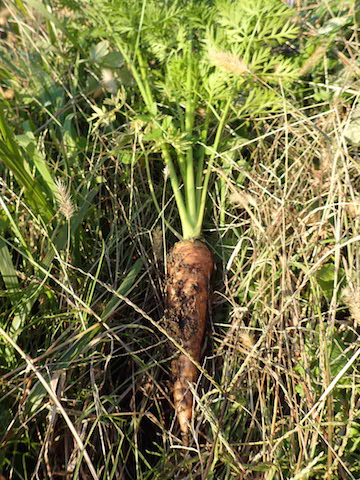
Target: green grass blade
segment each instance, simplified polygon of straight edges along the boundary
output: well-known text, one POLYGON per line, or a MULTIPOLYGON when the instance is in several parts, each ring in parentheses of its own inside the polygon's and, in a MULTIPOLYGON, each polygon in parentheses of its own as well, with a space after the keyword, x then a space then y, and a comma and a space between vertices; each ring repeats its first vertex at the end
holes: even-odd
MULTIPOLYGON (((63 369, 69 368, 73 360, 84 354, 84 353, 89 347, 94 337, 98 334, 102 327, 100 323, 98 323, 91 326, 79 335, 76 335, 77 339, 63 355, 59 358, 58 362, 61 363, 63 369)), ((138 259, 132 267, 122 282, 117 291, 117 293, 123 296, 127 296, 135 285, 136 280, 140 272, 143 265, 142 259, 138 259)), ((39 406, 48 393, 40 382, 37 382, 32 389, 26 403, 27 414, 34 414, 39 406)), ((110 300, 105 308, 101 318, 105 320, 116 310, 122 301, 123 300, 114 295, 110 300)))
POLYGON ((6 166, 14 175, 20 186, 24 188, 26 197, 29 202, 35 210, 40 213, 46 223, 50 221, 54 213, 48 201, 38 180, 34 178, 31 172, 31 167, 24 153, 21 149, 17 142, 13 131, 7 124, 2 108, 0 106, 0 130, 1 134, 0 143, 0 152, 2 159, 6 166))
POLYGON ((11 227, 11 229, 15 236, 19 241, 25 252, 32 259, 32 255, 30 250, 28 246, 15 221, 2 197, 0 195, 0 207, 2 207, 9 222, 11 227))
MULTIPOLYGON (((18 295, 14 295, 18 292, 19 294, 21 291, 15 268, 7 245, 4 240, 0 237, 0 274, 3 280, 13 308, 13 316, 11 324, 9 328, 9 332, 13 339, 16 340, 24 324, 26 317, 30 310, 30 306, 22 294, 19 301, 18 299, 18 295)), ((15 357, 13 350, 10 345, 6 345, 4 353, 7 363, 10 365, 14 363, 15 357)))
POLYGON ((37 147, 36 140, 32 132, 30 131, 22 135, 18 135, 15 137, 19 145, 24 148, 31 158, 32 162, 41 176, 50 194, 52 194, 57 191, 55 183, 49 168, 43 155, 37 147))
MULTIPOLYGON (((135 281, 140 271, 143 266, 143 262, 142 259, 138 259, 132 267, 127 275, 122 282, 117 291, 118 294, 125 296, 131 291, 135 283, 135 281)), ((121 302, 121 298, 114 296, 108 303, 103 312, 101 316, 102 319, 105 320, 114 312, 121 302)))
POLYGON ((18 279, 16 273, 9 250, 5 242, 0 238, 0 273, 3 279, 6 289, 11 291, 19 288, 18 279))

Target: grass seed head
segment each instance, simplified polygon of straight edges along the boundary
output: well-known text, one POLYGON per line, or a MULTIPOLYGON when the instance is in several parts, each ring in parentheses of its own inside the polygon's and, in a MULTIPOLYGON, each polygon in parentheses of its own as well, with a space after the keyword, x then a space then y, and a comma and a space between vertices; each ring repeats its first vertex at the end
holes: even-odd
POLYGON ((254 340, 251 334, 250 334, 244 330, 241 330, 239 335, 239 339, 243 347, 247 349, 247 350, 251 350, 254 346, 254 340))
POLYGON ((348 202, 346 203, 345 207, 346 213, 347 213, 349 217, 353 218, 353 219, 358 217, 360 214, 360 198, 357 197, 354 201, 348 202))
POLYGON ((56 198, 59 208, 60 213, 69 221, 73 215, 75 211, 75 207, 72 200, 69 190, 65 184, 62 179, 56 179, 55 183, 57 188, 57 190, 55 193, 56 198))
POLYGON ((222 69, 232 73, 236 73, 242 75, 248 72, 248 66, 245 61, 241 58, 232 53, 228 52, 224 52, 212 49, 209 49, 209 58, 214 65, 222 69))
POLYGON ((245 208, 249 206, 257 207, 257 203, 254 197, 250 194, 249 193, 236 190, 237 191, 234 190, 230 195, 229 199, 232 205, 239 207, 245 208))
POLYGON ((165 181, 169 178, 170 174, 170 170, 168 165, 166 165, 163 170, 164 179, 165 181))
POLYGON ((342 291, 342 297, 346 305, 348 306, 351 316, 354 321, 356 328, 360 323, 360 287, 350 288, 352 287, 348 286, 342 291))

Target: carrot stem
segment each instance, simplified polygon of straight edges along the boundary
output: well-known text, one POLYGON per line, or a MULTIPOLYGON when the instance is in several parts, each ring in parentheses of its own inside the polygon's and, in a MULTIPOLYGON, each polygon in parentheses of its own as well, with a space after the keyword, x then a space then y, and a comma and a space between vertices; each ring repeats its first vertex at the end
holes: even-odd
MULTIPOLYGON (((195 220, 194 223, 196 223, 197 206, 196 202, 195 179, 194 175, 193 152, 192 146, 186 152, 186 168, 185 185, 187 209, 191 218, 195 220)), ((192 135, 195 117, 195 103, 193 99, 193 69, 192 50, 190 45, 187 55, 188 63, 186 88, 187 90, 187 96, 185 116, 185 130, 189 137, 192 135)))
MULTIPOLYGON (((203 177, 203 172, 205 156, 205 152, 206 150, 204 146, 202 146, 200 151, 197 169, 196 184, 196 200, 198 209, 200 205, 203 177)), ((210 121, 210 109, 208 104, 206 112, 205 119, 203 128, 201 132, 201 143, 205 146, 208 133, 210 121)))
POLYGON ((221 137, 232 100, 230 95, 226 103, 217 130, 213 146, 212 147, 212 152, 208 161, 207 169, 205 174, 204 181, 202 187, 198 218, 197 223, 195 229, 195 233, 199 232, 199 236, 201 231, 203 222, 207 195, 209 182, 212 168, 218 149, 220 143, 221 137))
POLYGON ((179 183, 174 164, 169 151, 168 146, 164 141, 161 147, 164 160, 166 165, 169 169, 170 180, 174 194, 175 199, 178 209, 182 226, 184 239, 192 238, 194 229, 184 202, 184 199, 180 189, 179 183))

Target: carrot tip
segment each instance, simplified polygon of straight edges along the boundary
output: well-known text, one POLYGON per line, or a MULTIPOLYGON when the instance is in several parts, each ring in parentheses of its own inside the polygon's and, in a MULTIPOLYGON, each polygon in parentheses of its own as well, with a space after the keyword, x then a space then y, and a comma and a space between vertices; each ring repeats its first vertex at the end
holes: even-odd
POLYGON ((191 409, 190 412, 187 410, 180 411, 178 410, 177 414, 181 432, 183 433, 181 434, 187 434, 189 429, 189 421, 191 418, 191 409))

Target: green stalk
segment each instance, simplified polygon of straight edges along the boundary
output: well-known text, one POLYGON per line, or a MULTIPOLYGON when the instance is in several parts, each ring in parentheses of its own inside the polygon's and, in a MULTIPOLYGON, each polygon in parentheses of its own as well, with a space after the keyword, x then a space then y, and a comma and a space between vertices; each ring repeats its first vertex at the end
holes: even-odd
POLYGON ((195 235, 200 236, 204 217, 206 202, 208 188, 212 167, 220 143, 221 137, 232 100, 231 95, 226 103, 224 109, 222 116, 219 123, 214 142, 211 155, 209 159, 202 187, 201 197, 199 209, 198 220, 195 229, 194 228, 195 235))
MULTIPOLYGON (((220 227, 224 227, 225 225, 225 209, 224 204, 225 206, 226 193, 227 189, 225 179, 223 178, 219 178, 220 184, 220 216, 219 221, 220 227)), ((225 173, 226 175, 226 170, 225 173)))
POLYGON ((180 175, 182 179, 186 178, 186 159, 184 154, 180 152, 178 152, 177 155, 177 161, 180 171, 180 175))
POLYGON ((140 72, 144 86, 144 87, 146 94, 146 101, 148 109, 151 114, 156 115, 157 111, 157 106, 152 94, 152 92, 149 84, 146 69, 147 71, 148 67, 141 54, 140 50, 138 48, 137 52, 137 56, 139 64, 140 70, 140 72))
MULTIPOLYGON (((199 160, 198 160, 196 180, 196 198, 197 206, 201 205, 200 204, 201 196, 201 189, 203 178, 203 172, 205 157, 205 151, 206 151, 205 147, 201 147, 199 160)), ((208 104, 207 108, 204 125, 201 134, 201 144, 206 145, 207 138, 210 121, 210 109, 208 104)))
MULTIPOLYGON (((187 208, 181 193, 177 174, 167 144, 164 142, 161 147, 163 157, 166 165, 169 169, 170 180, 175 199, 177 205, 182 226, 184 240, 200 235, 194 235, 194 226, 196 223, 196 209, 195 182, 194 176, 192 150, 190 155, 186 154, 185 165, 185 169, 183 158, 179 156, 179 164, 184 183, 187 208)), ((140 52, 139 48, 136 49, 136 57, 138 61, 140 71, 137 70, 126 51, 122 46, 118 39, 114 35, 116 45, 123 56, 125 61, 131 68, 132 73, 141 95, 149 112, 154 115, 157 113, 157 106, 154 100, 148 80, 147 75, 147 66, 140 52)), ((194 107, 190 99, 186 111, 185 126, 191 135, 194 121, 194 107)), ((191 88, 191 71, 188 75, 188 84, 191 88)), ((107 26, 112 31, 111 26, 106 18, 103 19, 107 26)))
POLYGON ((193 151, 191 146, 186 154, 186 176, 184 180, 185 185, 186 199, 187 208, 192 219, 196 219, 197 211, 196 193, 195 184, 194 170, 193 165, 193 151))
POLYGON ((115 43, 119 51, 123 57, 128 66, 131 68, 131 72, 138 87, 140 91, 142 97, 144 101, 149 112, 153 114, 157 114, 157 108, 153 98, 151 92, 146 76, 146 69, 138 47, 137 48, 137 55, 139 63, 142 62, 140 65, 140 69, 142 74, 141 76, 138 71, 135 67, 134 62, 130 58, 125 49, 115 35, 111 26, 107 18, 102 16, 104 22, 113 36, 115 43))
MULTIPOLYGON (((186 175, 184 179, 186 199, 187 208, 190 216, 196 224, 197 205, 196 200, 195 178, 194 175, 193 152, 192 146, 186 152, 186 175)), ((185 132, 191 137, 193 131, 195 116, 195 106, 193 98, 192 79, 192 67, 193 69, 192 60, 192 52, 190 47, 187 53, 188 60, 187 81, 187 95, 185 117, 185 132)))
POLYGON ((162 149, 162 154, 166 165, 169 169, 169 173, 171 185, 173 190, 175 199, 178 209, 182 226, 183 234, 184 239, 194 238, 194 227, 189 216, 189 214, 184 202, 183 196, 181 194, 178 180, 175 168, 170 153, 168 149, 168 145, 164 142, 161 147, 162 149))

